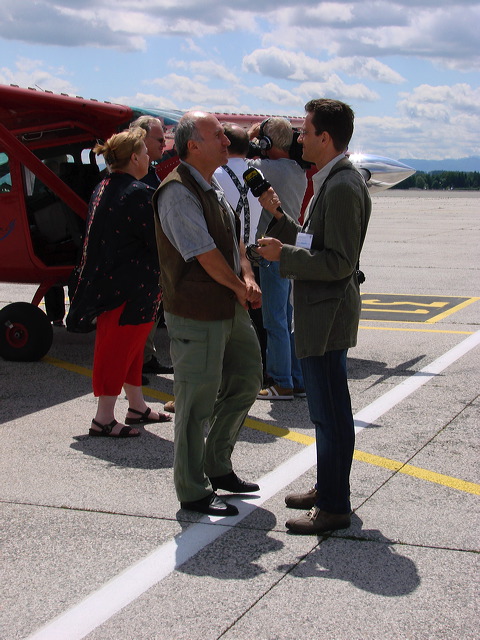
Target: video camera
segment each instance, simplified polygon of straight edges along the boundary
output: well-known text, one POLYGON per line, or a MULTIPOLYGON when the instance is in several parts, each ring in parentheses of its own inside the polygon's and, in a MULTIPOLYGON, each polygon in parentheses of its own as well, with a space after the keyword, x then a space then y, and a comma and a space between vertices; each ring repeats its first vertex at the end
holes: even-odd
POLYGON ((313 164, 302 159, 303 147, 298 141, 298 139, 300 136, 300 131, 294 129, 293 134, 293 140, 291 145, 289 151, 290 158, 296 161, 304 170, 308 170, 313 164))
POLYGON ((246 156, 247 159, 252 159, 257 158, 262 156, 262 151, 259 145, 253 141, 251 139, 249 142, 249 148, 248 152, 246 156))

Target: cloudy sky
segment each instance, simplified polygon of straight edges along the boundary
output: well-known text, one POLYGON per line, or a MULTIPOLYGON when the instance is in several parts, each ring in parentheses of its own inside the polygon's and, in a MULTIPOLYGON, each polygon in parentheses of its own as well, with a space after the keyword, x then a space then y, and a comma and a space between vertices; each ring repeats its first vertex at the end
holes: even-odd
POLYGON ((186 109, 194 107, 223 112, 302 115, 305 102, 314 97, 330 97, 350 103, 356 114, 356 131, 350 149, 399 158, 443 159, 480 155, 480 3, 472 0, 363 0, 320 2, 293 0, 266 0, 246 2, 219 0, 0 0, 0 83, 34 87, 136 106, 186 109))

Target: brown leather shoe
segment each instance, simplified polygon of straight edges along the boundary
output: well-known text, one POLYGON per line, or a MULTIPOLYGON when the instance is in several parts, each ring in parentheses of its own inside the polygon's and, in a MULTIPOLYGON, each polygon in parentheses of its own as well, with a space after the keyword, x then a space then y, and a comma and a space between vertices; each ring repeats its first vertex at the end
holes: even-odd
POLYGON ((175 400, 171 400, 164 404, 164 410, 171 413, 175 413, 175 400))
POLYGON ((319 509, 315 506, 307 513, 298 518, 291 519, 286 522, 286 527, 293 533, 305 535, 313 535, 320 534, 340 529, 345 529, 350 527, 351 521, 350 514, 333 514, 319 509))
POLYGON ((317 492, 315 487, 314 487, 305 493, 300 493, 296 494, 294 493, 288 494, 285 498, 285 502, 287 507, 291 508, 308 510, 312 508, 315 504, 317 497, 317 492))

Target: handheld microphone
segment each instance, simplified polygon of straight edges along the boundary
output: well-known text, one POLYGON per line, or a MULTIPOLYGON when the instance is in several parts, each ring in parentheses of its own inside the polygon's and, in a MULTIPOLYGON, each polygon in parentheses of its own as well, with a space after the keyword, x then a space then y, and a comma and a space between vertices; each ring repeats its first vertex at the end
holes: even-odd
MULTIPOLYGON (((266 191, 272 186, 264 177, 262 173, 258 169, 254 168, 249 168, 243 173, 243 177, 246 184, 251 190, 253 195, 258 198, 266 191)), ((281 207, 277 207, 277 210, 282 213, 284 213, 281 207)))
POLYGON ((264 177, 262 173, 258 170, 254 168, 248 168, 243 174, 244 181, 251 190, 253 195, 258 198, 267 190, 269 189, 271 185, 264 177))

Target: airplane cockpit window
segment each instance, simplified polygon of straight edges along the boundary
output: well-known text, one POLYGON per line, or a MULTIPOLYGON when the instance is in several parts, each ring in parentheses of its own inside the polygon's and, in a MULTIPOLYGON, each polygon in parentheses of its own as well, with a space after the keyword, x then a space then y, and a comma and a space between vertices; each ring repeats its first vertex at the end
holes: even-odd
MULTIPOLYGON (((32 240, 36 254, 48 265, 63 264, 76 264, 83 241, 85 222, 69 205, 69 199, 59 197, 54 190, 54 185, 48 186, 38 177, 23 166, 25 196, 32 240)), ((90 149, 83 150, 80 146, 65 145, 61 147, 44 149, 36 153, 37 157, 77 195, 85 202, 85 211, 94 188, 100 180, 100 169, 90 155, 90 149)))
POLYGON ((12 185, 10 170, 9 160, 8 156, 4 152, 0 152, 0 193, 7 193, 11 191, 12 185))
POLYGON ((81 156, 82 163, 85 165, 89 164, 93 166, 97 166, 100 173, 102 176, 106 171, 106 165, 104 160, 103 155, 96 156, 92 149, 83 149, 81 156))

